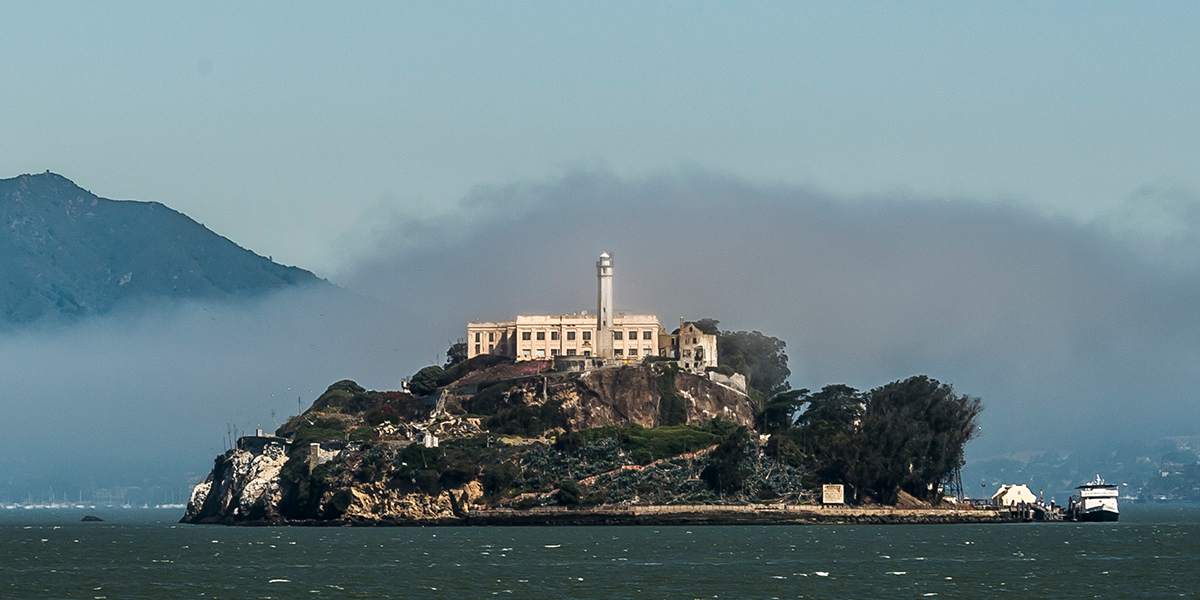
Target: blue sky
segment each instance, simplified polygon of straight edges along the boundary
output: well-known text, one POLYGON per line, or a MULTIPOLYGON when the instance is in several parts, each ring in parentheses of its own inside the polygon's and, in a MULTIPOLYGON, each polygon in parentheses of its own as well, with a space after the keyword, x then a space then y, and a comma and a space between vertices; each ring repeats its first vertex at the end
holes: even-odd
POLYGON ((1200 350, 1200 3, 914 3, 450 3, 14 2, 0 10, 0 178, 52 169, 102 197, 161 201, 258 253, 313 270, 352 291, 357 299, 283 296, 246 308, 199 305, 103 319, 74 328, 0 338, 0 379, 17 403, 0 451, 0 472, 35 474, 140 464, 153 454, 167 472, 206 468, 228 426, 269 427, 341 378, 386 390, 440 356, 469 319, 591 308, 595 255, 607 248, 617 257, 617 308, 658 314, 661 319, 715 317, 728 329, 757 329, 786 340, 796 388, 843 382, 864 389, 921 372, 985 399, 984 436, 968 447, 968 461, 1040 451, 1104 457, 1118 445, 1200 434, 1200 350), (124 444, 130 413, 146 435, 124 444))
MULTIPOLYGON (((1137 202, 1158 194, 1195 198, 1200 180, 1200 5, 1185 2, 937 3, 130 3, 8 2, 0 27, 0 177, 51 169, 106 197, 163 201, 255 251, 336 278, 352 262, 358 237, 384 214, 427 215, 450 211, 476 186, 551 179, 582 168, 631 177, 697 167, 764 185, 803 185, 846 198, 930 196, 965 202, 1009 202, 1084 221, 1138 217, 1137 202)), ((1164 226, 1150 218, 1150 235, 1164 226)))

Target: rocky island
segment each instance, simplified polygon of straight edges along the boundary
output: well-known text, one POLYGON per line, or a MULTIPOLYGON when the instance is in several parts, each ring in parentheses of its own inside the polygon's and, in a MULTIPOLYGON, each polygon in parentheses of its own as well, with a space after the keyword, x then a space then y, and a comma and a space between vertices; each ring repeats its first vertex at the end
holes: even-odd
POLYGON ((816 392, 790 389, 785 342, 756 331, 720 331, 716 319, 680 320, 679 328, 669 333, 654 315, 620 313, 614 308, 612 256, 605 251, 596 264, 598 301, 595 314, 523 315, 509 321, 468 322, 467 338, 448 349, 445 367, 427 366, 412 376, 404 391, 371 392, 350 381, 338 382, 273 434, 244 437, 217 459, 211 475, 192 492, 183 522, 239 524, 381 524, 404 525, 479 524, 833 522, 948 522, 1006 520, 1000 513, 946 508, 941 486, 962 466, 963 447, 975 433, 981 402, 922 375, 865 392, 834 384, 816 392), (837 490, 826 498, 826 484, 837 490))
MULTIPOLYGON (((909 492, 911 481, 899 481, 892 499, 864 486, 853 506, 821 506, 820 487, 832 474, 828 456, 804 448, 815 436, 830 436, 839 412, 871 427, 874 421, 852 407, 904 392, 944 392, 949 387, 920 376, 863 394, 843 386, 830 386, 816 394, 792 392, 763 408, 747 394, 707 377, 681 371, 673 362, 649 360, 639 364, 581 372, 553 372, 549 362, 517 362, 496 356, 481 356, 450 366, 418 392, 369 392, 351 381, 336 382, 306 410, 269 435, 245 436, 216 460, 210 477, 195 487, 182 522, 203 524, 458 525, 535 524, 809 523, 989 522, 1010 520, 1009 514, 950 506, 937 507, 909 492), (807 404, 809 421, 778 428, 780 402, 807 404)), ((853 441, 827 438, 827 450, 853 441)), ((421 388, 421 372, 410 387, 421 388)))

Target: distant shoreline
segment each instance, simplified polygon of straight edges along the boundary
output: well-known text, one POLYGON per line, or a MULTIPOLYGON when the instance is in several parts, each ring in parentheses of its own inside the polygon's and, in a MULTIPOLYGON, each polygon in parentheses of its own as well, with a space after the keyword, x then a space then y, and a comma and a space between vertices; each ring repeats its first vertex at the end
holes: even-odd
POLYGON ((866 508, 801 505, 655 505, 643 506, 537 507, 527 509, 488 509, 472 511, 461 517, 413 520, 369 519, 356 518, 328 520, 237 521, 228 524, 250 526, 362 526, 366 527, 411 526, 577 526, 600 525, 825 525, 981 524, 1022 522, 1017 515, 1007 510, 989 509, 907 509, 887 507, 866 508))

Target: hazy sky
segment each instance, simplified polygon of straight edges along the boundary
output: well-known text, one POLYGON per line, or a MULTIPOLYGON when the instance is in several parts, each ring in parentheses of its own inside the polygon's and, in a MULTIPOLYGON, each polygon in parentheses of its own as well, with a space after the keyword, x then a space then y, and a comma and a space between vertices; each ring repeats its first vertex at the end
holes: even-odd
POLYGON ((126 471, 203 475, 228 425, 271 428, 339 378, 386 390, 440 355, 469 319, 592 308, 595 255, 604 248, 616 253, 618 308, 656 313, 662 319, 715 317, 728 329, 759 329, 787 340, 796 388, 844 382, 863 389, 922 372, 985 399, 984 436, 967 448, 969 459, 1034 450, 1089 451, 1105 444, 1200 433, 1200 142, 1200 5, 1193 3, 823 3, 438 3, 320 4, 8 2, 0 19, 0 177, 52 169, 103 197, 161 201, 262 255, 312 269, 357 296, 288 294, 245 307, 195 305, 100 319, 72 328, 14 333, 0 339, 6 420, 0 427, 0 470, 12 490, 48 471, 68 481, 126 471))
POLYGON ((1193 2, 921 3, 398 3, 92 3, 6 2, 0 32, 0 173, 56 171, 107 197, 160 200, 254 250, 335 277, 352 262, 359 230, 385 213, 446 210, 476 185, 545 179, 584 167, 635 177, 662 169, 696 166, 763 184, 799 184, 849 196, 902 192, 986 201, 1008 200, 1085 220, 1117 211, 1144 188, 1195 193, 1200 182, 1200 6, 1193 2))

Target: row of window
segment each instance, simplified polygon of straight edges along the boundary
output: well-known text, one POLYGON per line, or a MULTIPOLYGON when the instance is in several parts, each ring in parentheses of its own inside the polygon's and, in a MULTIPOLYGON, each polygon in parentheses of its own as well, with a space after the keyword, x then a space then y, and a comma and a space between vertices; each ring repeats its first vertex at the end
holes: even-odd
MULTIPOLYGON (((536 334, 536 340, 546 340, 546 331, 540 331, 536 332, 524 331, 521 334, 521 340, 526 341, 533 339, 533 335, 536 334)), ((625 339, 625 332, 621 331, 613 331, 613 340, 621 340, 625 339)), ((641 331, 643 341, 653 339, 653 331, 641 331)), ((576 331, 566 331, 566 340, 571 341, 576 339, 576 331)), ((638 339, 638 331, 633 330, 628 332, 628 340, 634 340, 638 339)), ((592 331, 582 331, 582 340, 591 340, 592 331)), ((550 340, 560 340, 558 331, 550 331, 550 340)), ((476 341, 479 341, 479 332, 476 335, 476 341)))
MULTIPOLYGON (((495 332, 488 332, 488 342, 495 342, 495 332)), ((474 340, 476 343, 481 342, 481 332, 475 332, 474 340)))
MULTIPOLYGON (((532 349, 522 349, 522 356, 528 358, 535 356, 539 358, 545 358, 548 352, 544 349, 530 350, 532 349)), ((639 356, 639 350, 635 348, 628 350, 628 356, 639 356)), ((577 354, 575 349, 566 349, 565 356, 576 356, 577 354)), ((621 348, 613 350, 614 356, 624 356, 624 352, 621 348)), ((554 357, 559 355, 559 349, 550 349, 549 356, 554 357)), ((591 351, 586 350, 582 352, 582 356, 591 357, 591 351)), ((649 349, 645 349, 643 354, 649 356, 654 353, 649 349)), ((476 351, 478 354, 478 345, 476 351)))

